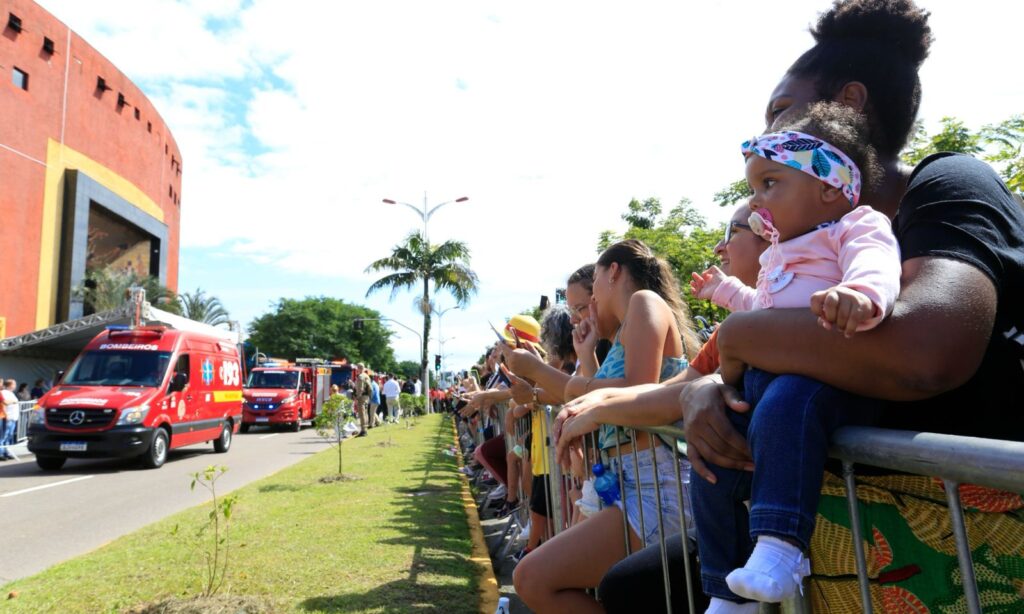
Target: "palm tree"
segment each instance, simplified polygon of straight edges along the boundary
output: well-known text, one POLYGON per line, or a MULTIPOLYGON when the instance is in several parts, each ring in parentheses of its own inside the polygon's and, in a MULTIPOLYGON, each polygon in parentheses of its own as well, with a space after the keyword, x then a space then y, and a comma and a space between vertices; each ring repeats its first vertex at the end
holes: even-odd
POLYGON ((230 324, 230 315, 217 297, 205 293, 200 287, 193 293, 181 293, 178 298, 183 316, 195 321, 204 323, 214 326, 230 324))
POLYGON ((146 298, 153 306, 178 314, 179 309, 175 293, 161 284, 157 278, 150 276, 143 276, 131 270, 118 271, 110 266, 87 271, 85 282, 82 287, 76 288, 76 294, 83 297, 87 313, 97 313, 118 308, 128 300, 130 287, 142 287, 146 292, 146 298))
POLYGON ((464 306, 478 289, 478 276, 468 266, 470 253, 466 243, 459 241, 447 241, 439 245, 430 245, 419 231, 410 234, 404 241, 393 248, 390 256, 375 261, 367 267, 366 272, 393 271, 371 284, 365 296, 385 288, 390 288, 390 297, 392 301, 400 289, 412 288, 422 282, 423 293, 419 301, 419 308, 423 316, 423 327, 421 368, 426 370, 432 306, 430 299, 430 281, 436 290, 446 290, 454 297, 460 306, 464 306))

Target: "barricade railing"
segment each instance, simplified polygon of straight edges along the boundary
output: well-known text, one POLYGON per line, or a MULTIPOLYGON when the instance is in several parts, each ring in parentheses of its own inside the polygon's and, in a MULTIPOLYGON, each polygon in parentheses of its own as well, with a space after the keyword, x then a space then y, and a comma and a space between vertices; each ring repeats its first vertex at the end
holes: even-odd
MULTIPOLYGON (((939 479, 943 481, 962 580, 967 611, 971 614, 981 613, 981 607, 959 491, 960 484, 971 484, 1024 494, 1024 443, 864 427, 845 427, 835 433, 829 455, 842 462, 855 554, 862 610, 869 614, 873 611, 862 531, 857 500, 854 463, 939 479)), ((689 496, 680 455, 686 455, 685 434, 676 427, 626 428, 630 449, 646 446, 655 457, 650 464, 652 475, 646 480, 641 479, 639 463, 632 461, 631 477, 635 479, 640 540, 647 547, 648 528, 657 523, 656 538, 660 548, 666 607, 671 613, 673 587, 669 581, 668 540, 682 539, 684 554, 694 549, 684 503, 689 496), (675 493, 664 492, 655 450, 660 446, 670 448, 672 443, 680 454, 671 454, 675 493), (678 534, 667 534, 662 506, 674 494, 678 503, 678 534), (643 502, 639 500, 645 484, 655 498, 655 519, 645 515, 643 502)), ((580 486, 577 478, 563 474, 556 457, 553 442, 545 442, 549 459, 549 509, 554 533, 564 531, 574 523, 574 494, 580 486)), ((598 459, 615 464, 622 498, 627 496, 622 469, 622 448, 628 444, 615 437, 614 450, 600 450, 597 433, 591 433, 582 440, 583 476, 590 476, 590 468, 598 459)), ((683 556, 689 612, 694 612, 694 593, 689 556, 683 556)), ((810 600, 803 596, 781 605, 785 612, 810 612, 810 600)), ((543 422, 549 434, 559 406, 548 406, 542 409, 543 422)), ((624 517, 625 555, 631 555, 629 521, 624 517)))
POLYGON ((28 425, 31 413, 36 406, 36 401, 32 401, 20 401, 18 405, 19 409, 19 418, 16 431, 15 439, 15 443, 19 443, 27 439, 28 425))

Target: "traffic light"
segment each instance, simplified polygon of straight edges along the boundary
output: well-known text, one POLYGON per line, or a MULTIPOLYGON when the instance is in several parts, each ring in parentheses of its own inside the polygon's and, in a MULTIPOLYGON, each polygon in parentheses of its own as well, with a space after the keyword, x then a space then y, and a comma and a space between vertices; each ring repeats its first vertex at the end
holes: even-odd
POLYGON ((442 359, 441 355, 435 355, 435 371, 440 371, 441 369, 441 359, 442 359))
POLYGON ((357 319, 353 321, 353 330, 358 331, 364 330, 363 329, 363 327, 364 323, 362 319, 357 319))

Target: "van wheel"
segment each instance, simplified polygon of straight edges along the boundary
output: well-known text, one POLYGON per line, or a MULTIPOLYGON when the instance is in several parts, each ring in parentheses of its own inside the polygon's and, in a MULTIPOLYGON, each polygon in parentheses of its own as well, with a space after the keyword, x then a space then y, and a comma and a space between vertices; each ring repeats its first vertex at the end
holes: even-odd
POLYGON ((166 430, 162 428, 158 428, 155 433, 151 446, 141 457, 141 463, 144 468, 160 468, 165 462, 167 458, 169 445, 169 438, 166 430))
POLYGON ((66 457, 42 456, 37 456, 36 459, 37 464, 41 469, 51 471, 61 470, 66 461, 66 457))
POLYGON ((233 426, 230 421, 225 421, 222 427, 220 437, 214 441, 214 448, 217 453, 225 453, 230 449, 232 440, 233 426))
POLYGON ((250 428, 250 424, 242 422, 240 426, 240 433, 244 434, 249 432, 250 428))

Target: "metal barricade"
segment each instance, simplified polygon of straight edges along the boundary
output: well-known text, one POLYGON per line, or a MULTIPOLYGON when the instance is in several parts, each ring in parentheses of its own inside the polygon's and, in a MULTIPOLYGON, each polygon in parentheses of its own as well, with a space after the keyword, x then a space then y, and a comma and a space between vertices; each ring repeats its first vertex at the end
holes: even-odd
POLYGON ((27 439, 28 425, 32 412, 36 406, 36 401, 20 401, 18 405, 19 409, 19 420, 18 420, 14 443, 19 443, 27 439))
MULTIPOLYGON (((855 463, 943 480, 964 591, 966 612, 973 614, 982 612, 958 486, 966 483, 1024 494, 1024 443, 861 427, 847 427, 836 431, 829 456, 842 460, 863 612, 872 612, 867 564, 856 493, 855 463)), ((672 593, 666 544, 671 539, 682 539, 685 553, 691 547, 683 502, 688 497, 680 468, 680 455, 685 453, 684 433, 674 426, 625 429, 633 449, 646 437, 650 451, 674 441, 680 453, 672 455, 675 474, 674 485, 679 502, 679 534, 667 535, 662 509, 664 491, 658 473, 658 462, 652 462, 652 492, 656 505, 656 519, 644 514, 644 504, 639 505, 638 529, 642 540, 656 522, 660 550, 667 612, 672 612, 672 593)), ((564 531, 572 525, 574 503, 569 495, 576 485, 571 475, 563 475, 553 444, 548 446, 552 474, 547 495, 551 504, 554 533, 564 531)), ((583 438, 582 447, 587 474, 601 453, 594 433, 583 438)), ((782 604, 781 610, 788 613, 811 612, 809 599, 799 597, 782 604)), ((689 557, 683 556, 689 611, 694 612, 694 592, 689 557)), ((546 407, 543 412, 549 432, 559 407, 546 407)), ((632 462, 631 477, 636 480, 638 499, 642 482, 638 463, 632 462)), ((625 555, 630 555, 629 522, 624 519, 625 555)), ((626 495, 621 469, 617 472, 621 494, 626 495)), ((622 458, 621 445, 616 441, 614 458, 622 458)), ((764 605, 761 612, 778 611, 778 606, 764 605)))

